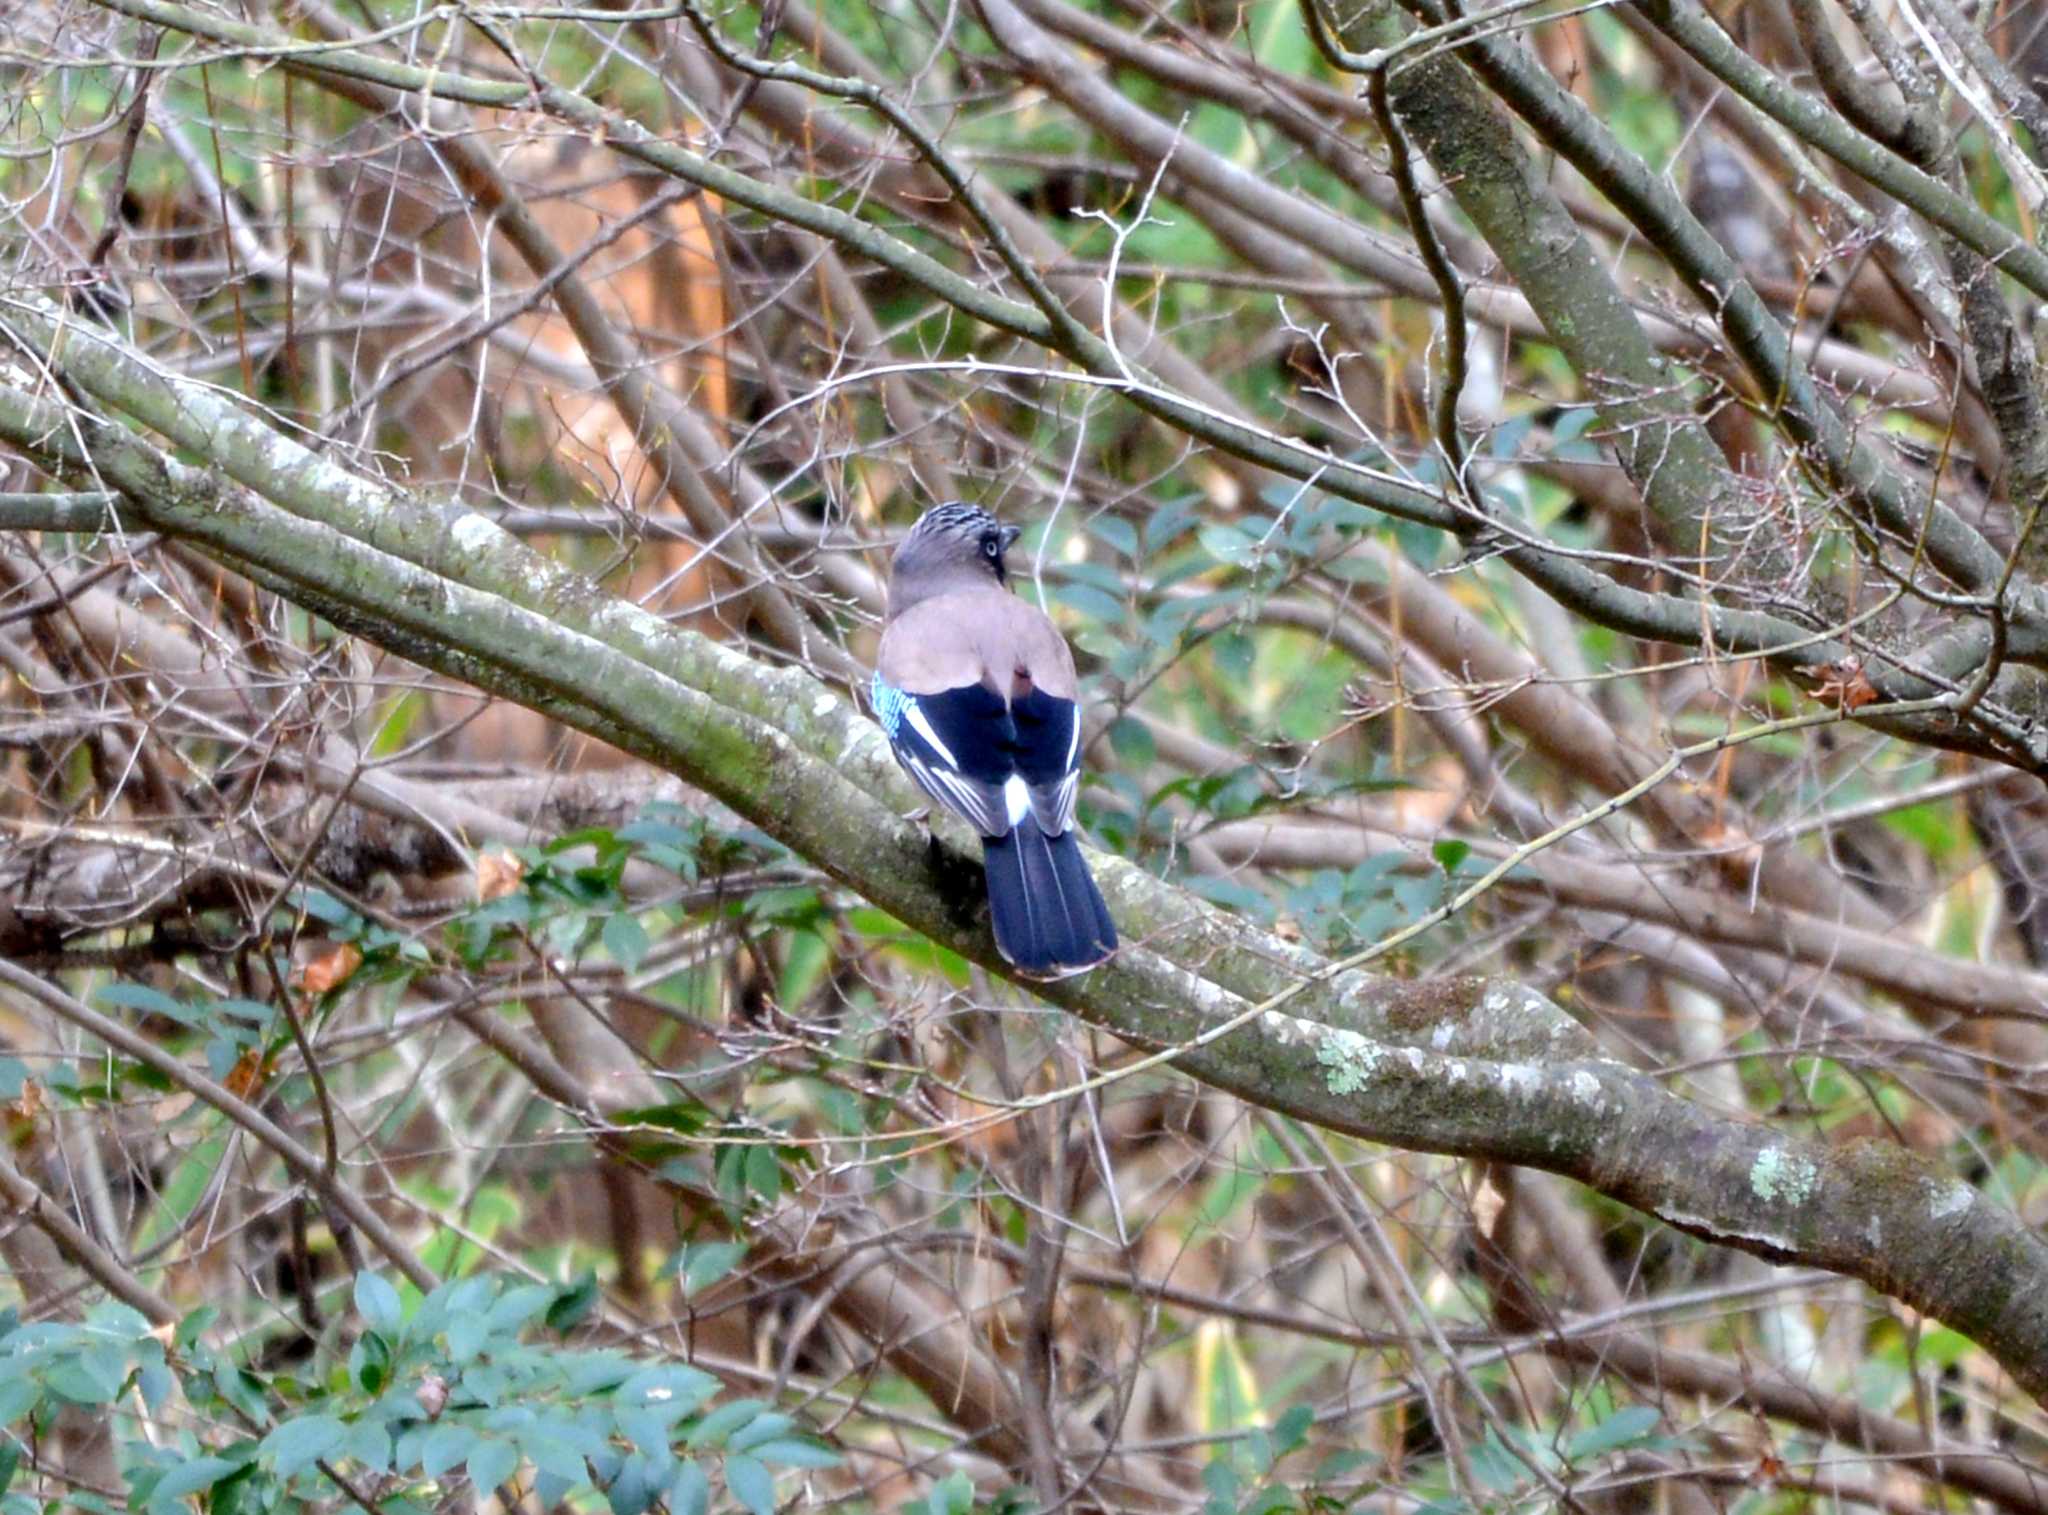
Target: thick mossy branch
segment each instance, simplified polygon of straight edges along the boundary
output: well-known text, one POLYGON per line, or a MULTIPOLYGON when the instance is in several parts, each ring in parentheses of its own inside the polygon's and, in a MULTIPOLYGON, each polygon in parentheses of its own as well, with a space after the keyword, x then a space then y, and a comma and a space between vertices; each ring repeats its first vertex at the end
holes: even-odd
MULTIPOLYGON (((1550 1168, 1695 1233, 1769 1257, 1826 1267, 1863 1279, 1976 1338, 2034 1395, 2048 1394, 2048 1248, 1961 1182, 1904 1153, 1866 1143, 1833 1149, 1706 1113, 1635 1070, 1600 1058, 1588 1035, 1543 994, 1508 978, 1460 978, 1414 983, 1331 966, 1124 862, 1096 862, 1128 947, 1107 966, 1036 991, 1093 1024, 1143 1046, 1173 1051, 1185 1072, 1264 1107, 1388 1145, 1550 1168)), ((281 593, 418 662, 514 698, 646 757, 698 785, 879 908, 996 972, 1004 970, 984 927, 962 924, 931 868, 925 831, 902 818, 917 802, 872 723, 837 692, 798 668, 771 668, 615 600, 470 513, 394 507, 391 491, 307 472, 291 444, 237 447, 233 471, 248 488, 177 462, 125 427, 67 411, 20 388, 0 388, 0 438, 54 472, 121 492, 123 519, 198 546, 281 593)), ((972 839, 947 831, 942 841, 967 859, 972 839)))

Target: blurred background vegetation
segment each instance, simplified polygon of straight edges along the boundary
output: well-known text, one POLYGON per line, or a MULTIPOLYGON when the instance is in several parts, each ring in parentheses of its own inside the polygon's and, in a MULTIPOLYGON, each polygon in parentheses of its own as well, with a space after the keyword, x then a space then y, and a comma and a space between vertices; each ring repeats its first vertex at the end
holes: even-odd
MULTIPOLYGON (((1841 0, 1335 8, 1316 0, 771 0, 761 6, 15 0, 0 17, 0 303, 46 297, 348 469, 481 512, 679 625, 854 690, 874 646, 890 543, 934 499, 971 498, 1026 528, 1011 562, 1074 642, 1089 700, 1089 839, 1288 940, 1334 955, 1371 951, 1513 854, 1496 887, 1373 961, 1401 978, 1504 974, 1551 995, 1615 1057, 1721 1114, 1917 1151, 2031 1223, 2044 1213, 2048 843, 2031 532, 2048 480, 2037 343, 2048 12, 2015 0, 1841 0), (440 103, 355 59, 490 85, 440 103), (648 141, 737 175, 722 188, 660 171, 648 141)), ((851 1510, 1891 1511, 2048 1508, 2048 1423, 1985 1351, 1866 1284, 1713 1246, 1550 1175, 1333 1138, 1161 1068, 899 924, 704 795, 595 741, 360 641, 164 535, 62 528, 47 472, 0 452, 0 1256, 0 1505, 26 1509, 851 1510), (598 1141, 566 1107, 578 1087, 628 1112, 598 1141)))

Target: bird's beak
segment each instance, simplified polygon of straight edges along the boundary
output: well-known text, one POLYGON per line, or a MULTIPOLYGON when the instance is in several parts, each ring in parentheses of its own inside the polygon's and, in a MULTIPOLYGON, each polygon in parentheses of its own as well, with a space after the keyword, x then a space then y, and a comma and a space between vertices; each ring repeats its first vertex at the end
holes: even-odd
POLYGON ((1008 550, 1021 534, 1021 528, 1014 525, 1001 527, 1000 540, 1001 546, 1004 551, 1008 550))

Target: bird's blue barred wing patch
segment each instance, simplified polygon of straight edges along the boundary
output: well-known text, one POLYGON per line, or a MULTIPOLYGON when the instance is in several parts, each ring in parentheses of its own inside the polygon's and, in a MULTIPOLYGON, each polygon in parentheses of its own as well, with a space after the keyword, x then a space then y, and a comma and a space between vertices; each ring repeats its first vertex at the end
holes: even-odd
POLYGON ((880 673, 876 672, 871 681, 871 702, 878 721, 892 743, 897 740, 905 708, 912 698, 886 682, 880 673))

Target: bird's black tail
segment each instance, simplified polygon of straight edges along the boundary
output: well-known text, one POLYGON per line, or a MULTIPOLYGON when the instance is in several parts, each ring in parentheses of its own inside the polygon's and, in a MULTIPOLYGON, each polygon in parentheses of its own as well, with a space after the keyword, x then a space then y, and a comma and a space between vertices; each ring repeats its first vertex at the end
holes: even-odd
POLYGON ((1028 814, 1004 837, 982 839, 994 936, 1004 958, 1025 973, 1051 976, 1092 966, 1109 956, 1117 946, 1116 931, 1071 830, 1050 839, 1028 814))

